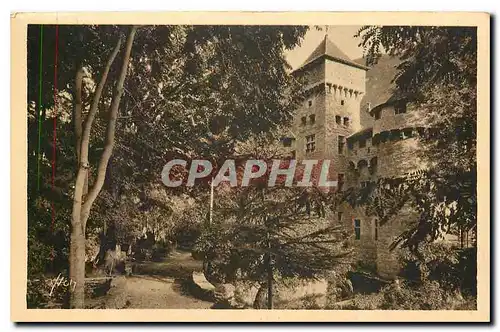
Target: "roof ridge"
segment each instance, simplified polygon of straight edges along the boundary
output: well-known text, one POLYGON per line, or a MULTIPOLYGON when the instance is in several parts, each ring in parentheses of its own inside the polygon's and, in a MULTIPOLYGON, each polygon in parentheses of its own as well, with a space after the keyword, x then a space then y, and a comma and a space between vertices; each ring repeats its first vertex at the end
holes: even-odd
POLYGON ((367 67, 355 62, 348 56, 331 40, 326 33, 324 37, 320 43, 307 58, 303 64, 296 69, 299 70, 304 67, 320 58, 324 57, 328 57, 339 62, 349 65, 354 66, 359 68, 368 69, 367 67))

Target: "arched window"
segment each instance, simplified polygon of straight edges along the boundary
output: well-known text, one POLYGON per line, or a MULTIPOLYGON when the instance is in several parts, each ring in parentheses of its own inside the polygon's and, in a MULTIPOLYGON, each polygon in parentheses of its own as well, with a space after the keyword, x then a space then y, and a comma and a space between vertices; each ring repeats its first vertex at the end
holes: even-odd
POLYGON ((362 159, 358 161, 358 168, 360 169, 368 166, 368 162, 366 160, 362 159))

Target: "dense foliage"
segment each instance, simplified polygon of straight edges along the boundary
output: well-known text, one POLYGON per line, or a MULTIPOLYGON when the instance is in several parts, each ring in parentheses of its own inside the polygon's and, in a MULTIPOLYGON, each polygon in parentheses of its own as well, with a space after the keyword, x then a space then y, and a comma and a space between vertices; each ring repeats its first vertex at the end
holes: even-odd
MULTIPOLYGON (((220 193, 223 197, 218 200, 215 206, 214 223, 205 227, 197 244, 197 249, 210 264, 207 274, 215 282, 232 282, 239 279, 254 281, 261 284, 261 289, 271 288, 267 291, 272 293, 272 282, 285 282, 291 278, 315 278, 324 277, 335 270, 345 273, 350 263, 352 251, 348 243, 348 230, 341 225, 334 225, 325 216, 330 196, 318 187, 285 187, 285 178, 281 176, 275 187, 268 186, 269 172, 246 187, 236 188, 221 188, 220 193)), ((247 158, 267 161, 269 166, 271 159, 286 160, 286 153, 279 140, 280 135, 276 133, 250 139, 238 146, 237 152, 247 158)), ((297 168, 294 181, 302 178, 302 173, 297 168)), ((314 169, 311 175, 311 182, 315 183, 315 174, 314 169)), ((283 168, 291 166, 284 161, 283 168)))
MULTIPOLYGON (((249 133, 264 132, 291 119, 299 85, 288 75, 289 69, 283 52, 297 45, 308 27, 276 26, 140 26, 134 40, 117 121, 113 154, 106 170, 105 186, 92 208, 86 237, 111 229, 116 240, 127 242, 147 228, 163 225, 160 219, 180 213, 164 196, 159 199, 151 198, 151 191, 159 182, 162 167, 170 157, 177 155, 189 158, 209 155, 222 157, 231 150, 235 141, 244 139, 249 133), (150 222, 142 220, 149 215, 150 222)), ((28 32, 28 153, 29 278, 52 271, 57 274, 67 267, 71 209, 78 152, 74 110, 78 101, 75 93, 79 85, 78 72, 82 73, 82 119, 84 124, 105 66, 116 43, 128 34, 129 27, 108 25, 90 26, 49 26, 29 25, 28 32), (57 126, 57 137, 52 129, 57 126), (52 185, 52 172, 56 176, 52 185), (55 157, 55 168, 51 169, 55 157)), ((105 146, 105 134, 114 84, 106 84, 97 105, 98 109, 90 137, 88 182, 91 187, 97 175, 98 161, 105 146)), ((118 52, 117 59, 111 64, 108 81, 114 82, 119 74, 124 52, 118 52)))

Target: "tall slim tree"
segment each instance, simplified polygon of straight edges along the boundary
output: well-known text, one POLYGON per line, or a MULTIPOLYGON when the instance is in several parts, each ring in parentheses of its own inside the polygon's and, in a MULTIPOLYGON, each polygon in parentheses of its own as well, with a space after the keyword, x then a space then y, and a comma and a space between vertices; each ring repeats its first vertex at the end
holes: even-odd
MULTIPOLYGON (((76 176, 71 225, 70 256, 70 279, 77 285, 72 289, 71 308, 84 308, 85 270, 85 242, 86 224, 92 207, 103 186, 107 167, 114 147, 116 124, 124 83, 129 66, 130 55, 136 32, 136 27, 132 27, 127 38, 120 73, 116 83, 108 115, 105 146, 97 168, 97 174, 94 183, 84 198, 85 183, 88 177, 89 161, 88 157, 91 131, 94 119, 97 113, 102 92, 106 84, 109 71, 120 49, 122 42, 119 38, 102 73, 101 79, 94 93, 93 102, 84 124, 76 122, 81 120, 81 107, 78 103, 80 98, 75 98, 75 123, 77 142, 81 146, 77 146, 79 158, 78 172, 76 176), (83 128, 80 139, 79 135, 81 126, 83 128)), ((78 70, 76 78, 81 80, 80 70, 78 70)), ((81 87, 81 82, 76 82, 75 87, 81 87)), ((76 90, 76 96, 80 95, 81 91, 76 90)))

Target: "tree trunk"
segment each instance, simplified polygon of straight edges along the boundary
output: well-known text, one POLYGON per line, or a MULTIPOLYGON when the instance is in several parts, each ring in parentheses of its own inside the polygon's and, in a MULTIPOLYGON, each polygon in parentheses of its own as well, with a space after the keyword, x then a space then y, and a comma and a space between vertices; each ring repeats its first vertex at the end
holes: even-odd
MULTIPOLYGON (((270 235, 269 230, 267 233, 267 239, 268 253, 266 254, 267 276, 267 289, 268 287, 267 305, 268 309, 273 309, 273 272, 272 259, 270 235)), ((267 223, 267 217, 266 219, 266 225, 267 223)))
POLYGON ((255 309, 260 309, 264 307, 265 303, 266 293, 267 288, 268 290, 267 283, 262 283, 259 288, 254 300, 253 307, 255 309))
POLYGON ((70 258, 70 282, 76 286, 70 289, 71 294, 70 299, 70 308, 84 308, 85 270, 85 244, 86 240, 85 235, 86 224, 94 201, 102 188, 104 181, 107 165, 113 149, 117 115, 129 62, 130 54, 135 35, 136 27, 132 27, 128 37, 123 62, 112 100, 110 111, 110 118, 107 126, 106 139, 106 143, 103 154, 99 163, 97 177, 94 185, 83 202, 84 197, 85 185, 88 175, 88 160, 90 136, 92 125, 97 112, 100 98, 105 85, 110 68, 121 46, 121 39, 119 39, 112 53, 109 58, 100 81, 94 94, 93 102, 85 123, 82 134, 78 172, 76 178, 71 225, 70 258))
POLYGON ((271 253, 267 253, 267 273, 268 271, 267 280, 267 308, 269 309, 273 309, 273 275, 272 258, 271 253))
POLYGON ((73 225, 71 234, 70 245, 70 266, 69 277, 73 284, 74 282, 74 287, 69 289, 71 293, 70 300, 70 308, 84 308, 85 272, 85 237, 81 224, 77 225, 73 225))

